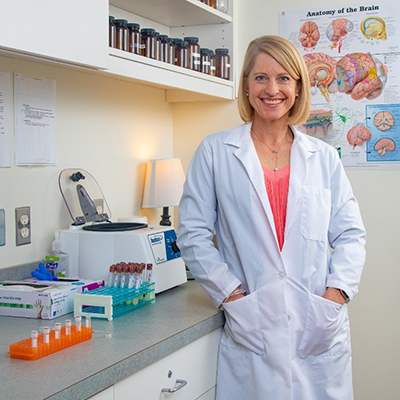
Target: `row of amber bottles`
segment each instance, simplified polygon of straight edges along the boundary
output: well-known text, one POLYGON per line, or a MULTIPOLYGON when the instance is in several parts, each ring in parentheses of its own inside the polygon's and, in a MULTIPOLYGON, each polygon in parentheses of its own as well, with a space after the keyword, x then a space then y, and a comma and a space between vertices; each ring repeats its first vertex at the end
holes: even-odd
POLYGON ((115 48, 189 69, 225 79, 230 80, 230 59, 229 50, 225 48, 216 49, 214 54, 212 49, 200 48, 198 37, 171 38, 166 35, 160 35, 155 29, 149 28, 140 29, 140 25, 136 23, 129 23, 124 19, 119 19, 109 16, 109 46, 115 48))

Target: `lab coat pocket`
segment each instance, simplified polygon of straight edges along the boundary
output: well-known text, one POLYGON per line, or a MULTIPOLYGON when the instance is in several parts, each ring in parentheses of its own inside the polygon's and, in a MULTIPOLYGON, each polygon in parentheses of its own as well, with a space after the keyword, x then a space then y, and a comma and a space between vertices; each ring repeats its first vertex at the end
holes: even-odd
POLYGON ((327 189, 317 187, 305 186, 303 189, 301 216, 301 233, 305 239, 322 241, 326 242, 328 238, 328 231, 330 218, 331 204, 331 191, 327 189))
MULTIPOLYGON (((260 313, 257 292, 254 292, 242 298, 224 304, 224 309, 226 321, 224 328, 227 335, 229 337, 233 340, 234 344, 237 344, 259 355, 263 354, 265 352, 265 348, 260 323, 260 313)), ((224 343, 228 345, 230 343, 224 343)))
POLYGON ((335 354, 340 353, 346 350, 349 341, 348 326, 348 317, 346 305, 341 305, 313 294, 309 294, 308 299, 308 305, 306 323, 302 340, 300 344, 299 351, 302 357, 317 356, 327 352, 335 346, 336 348, 335 354))

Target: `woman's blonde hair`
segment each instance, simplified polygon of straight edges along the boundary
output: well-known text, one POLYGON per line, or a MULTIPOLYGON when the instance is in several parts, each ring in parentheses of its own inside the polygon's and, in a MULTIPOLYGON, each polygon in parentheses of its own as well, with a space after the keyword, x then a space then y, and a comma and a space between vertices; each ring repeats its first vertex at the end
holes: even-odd
POLYGON ((238 105, 240 115, 243 121, 247 123, 252 121, 254 117, 254 110, 249 101, 246 91, 246 80, 254 66, 257 56, 262 53, 270 55, 290 74, 292 78, 299 82, 299 91, 294 104, 290 111, 288 123, 291 125, 296 125, 304 123, 308 117, 311 104, 311 99, 309 77, 306 65, 302 57, 296 48, 290 41, 278 36, 266 35, 253 40, 249 45, 247 49, 239 82, 238 105))

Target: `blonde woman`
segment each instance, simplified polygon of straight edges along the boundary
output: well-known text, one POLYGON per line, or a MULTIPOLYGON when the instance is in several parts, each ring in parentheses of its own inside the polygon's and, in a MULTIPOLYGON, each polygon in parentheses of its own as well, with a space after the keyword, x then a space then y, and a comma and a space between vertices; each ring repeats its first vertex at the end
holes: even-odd
POLYGON ((296 48, 287 40, 274 36, 263 36, 251 42, 246 54, 241 77, 238 102, 240 114, 245 123, 239 127, 210 135, 203 140, 192 160, 179 210, 178 244, 186 263, 198 282, 204 287, 217 307, 223 309, 226 319, 219 348, 217 391, 217 400, 349 400, 353 398, 349 323, 346 304, 357 292, 365 257, 365 232, 357 203, 335 148, 298 131, 294 125, 304 123, 310 110, 310 90, 306 66, 296 48), (212 245, 214 230, 217 236, 218 250, 212 245))

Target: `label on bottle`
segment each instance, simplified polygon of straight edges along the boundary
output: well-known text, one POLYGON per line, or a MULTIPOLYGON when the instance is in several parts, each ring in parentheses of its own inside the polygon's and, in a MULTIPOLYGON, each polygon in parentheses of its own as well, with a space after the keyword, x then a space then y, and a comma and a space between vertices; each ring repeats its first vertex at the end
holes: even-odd
POLYGON ((212 64, 208 61, 204 61, 203 64, 205 66, 209 66, 212 64))
POLYGON ((200 58, 201 55, 199 54, 201 53, 197 53, 193 52, 192 55, 193 58, 200 58))

